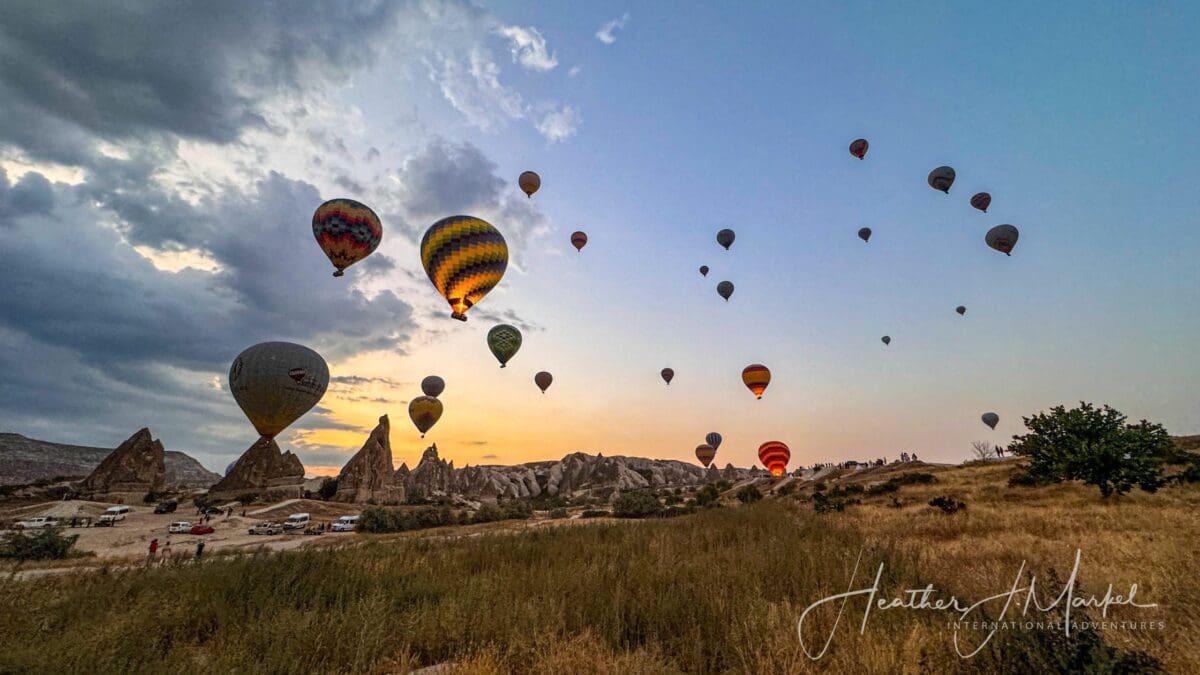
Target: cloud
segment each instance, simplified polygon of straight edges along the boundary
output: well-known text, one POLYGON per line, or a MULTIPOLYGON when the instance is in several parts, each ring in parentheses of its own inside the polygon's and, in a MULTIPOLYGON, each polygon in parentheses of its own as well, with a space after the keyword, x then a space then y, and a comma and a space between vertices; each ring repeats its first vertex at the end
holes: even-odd
POLYGON ((45 177, 38 173, 33 172, 25 173, 15 185, 11 185, 4 169, 0 167, 0 226, 18 216, 44 214, 50 212, 54 206, 55 200, 51 184, 45 177))
POLYGON ((582 66, 574 66, 569 69, 567 73, 569 77, 575 77, 580 74, 582 70, 582 66))
POLYGON ((596 38, 601 42, 607 45, 613 44, 616 40, 615 30, 623 29, 630 17, 629 13, 625 12, 619 17, 612 20, 603 25, 595 34, 596 38))
POLYGON ((527 69, 545 72, 554 69, 558 64, 555 55, 549 52, 545 39, 535 27, 503 26, 496 30, 497 34, 507 39, 514 63, 518 63, 527 69))
POLYGON ((446 55, 441 57, 436 65, 430 65, 430 79, 438 85, 445 99, 473 125, 485 131, 495 130, 504 126, 508 121, 522 118, 525 113, 525 105, 519 93, 500 83, 499 78, 500 69, 487 50, 475 46, 466 56, 446 55))
POLYGON ((581 123, 581 119, 577 110, 569 106, 564 106, 547 114, 537 126, 538 131, 548 140, 552 142, 562 141, 576 133, 581 123))

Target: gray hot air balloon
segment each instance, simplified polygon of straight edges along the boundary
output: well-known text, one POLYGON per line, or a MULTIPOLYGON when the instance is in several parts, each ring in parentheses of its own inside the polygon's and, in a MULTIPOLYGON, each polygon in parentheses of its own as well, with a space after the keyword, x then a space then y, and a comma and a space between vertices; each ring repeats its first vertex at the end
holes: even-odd
POLYGON ((872 234, 872 229, 864 227, 858 231, 858 235, 864 242, 868 242, 872 234))
POLYGON ((734 284, 728 280, 720 282, 717 286, 717 293, 727 301, 730 298, 734 291, 734 284))
POLYGON ((965 315, 966 311, 966 307, 961 305, 957 307, 956 308, 956 312, 960 315, 965 315))
POLYGON ((931 171, 928 176, 927 181, 931 188, 948 193, 955 179, 955 173, 954 169, 948 166, 941 166, 931 171))
POLYGON ((705 439, 707 444, 713 447, 714 450, 719 449, 723 439, 719 433, 715 432, 711 432, 706 435, 705 439))
POLYGON ((445 382, 441 377, 434 375, 430 375, 423 379, 420 386, 424 395, 436 398, 445 390, 445 382))
POLYGON ((265 342, 246 349, 233 361, 228 378, 229 388, 238 404, 261 435, 266 438, 271 438, 285 429, 319 402, 328 387, 329 373, 326 363, 318 353, 301 345, 284 342, 265 342))
POLYGON ((534 379, 536 384, 543 393, 549 388, 553 380, 553 376, 548 371, 541 371, 536 374, 534 379))
POLYGON ((890 345, 891 340, 890 336, 886 335, 881 338, 881 341, 886 345, 890 345))
POLYGON ((717 234, 716 238, 718 243, 727 250, 731 247, 735 239, 735 233, 730 229, 722 229, 717 234))
POLYGON ((709 271, 709 267, 707 265, 703 265, 699 267, 699 271, 702 275, 706 277, 709 271))
POLYGON ((994 430, 997 425, 999 421, 999 417, 996 413, 992 412, 987 412, 982 415, 981 418, 984 423, 992 429, 994 430))
POLYGON ((985 236, 985 241, 988 246, 1007 255, 1010 255, 1017 242, 1019 236, 1019 232, 1015 226, 1008 224, 1001 224, 990 229, 985 236))

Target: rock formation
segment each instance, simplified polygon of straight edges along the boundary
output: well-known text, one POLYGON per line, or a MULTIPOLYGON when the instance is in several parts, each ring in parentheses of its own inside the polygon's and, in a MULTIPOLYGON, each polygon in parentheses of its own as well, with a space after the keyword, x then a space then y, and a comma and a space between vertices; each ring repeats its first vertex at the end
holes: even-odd
POLYGON ((137 432, 109 454, 87 477, 80 486, 82 492, 94 494, 131 493, 140 495, 163 488, 165 477, 164 450, 162 443, 154 439, 147 427, 137 432))
POLYGON ((338 488, 334 500, 341 502, 391 504, 403 501, 405 494, 403 486, 397 484, 392 463, 392 454, 389 437, 390 427, 388 417, 385 415, 379 418, 379 423, 362 447, 345 465, 338 477, 338 488))
MULTIPOLYGON (((113 452, 113 448, 103 448, 56 443, 29 438, 13 433, 0 433, 0 485, 22 484, 59 477, 70 477, 79 480, 91 473, 106 458, 113 452)), ((219 475, 207 470, 195 459, 182 452, 166 450, 164 454, 165 473, 165 488, 207 488, 220 479, 219 475)))
POLYGON ((209 494, 214 499, 236 498, 248 493, 267 495, 283 498, 301 497, 304 478, 304 467, 298 457, 291 452, 282 452, 274 440, 260 437, 239 459, 225 477, 210 489, 209 494))

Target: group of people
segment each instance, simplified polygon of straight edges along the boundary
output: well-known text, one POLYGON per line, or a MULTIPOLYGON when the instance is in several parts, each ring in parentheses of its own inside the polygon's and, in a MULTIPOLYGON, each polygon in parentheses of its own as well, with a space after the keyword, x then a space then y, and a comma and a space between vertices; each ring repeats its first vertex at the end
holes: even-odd
MULTIPOLYGON (((150 542, 148 547, 147 566, 152 565, 157 559, 161 564, 165 564, 170 560, 172 545, 171 540, 169 536, 161 547, 157 538, 153 538, 150 542)), ((202 557, 205 546, 205 542, 202 540, 197 542, 195 553, 195 560, 199 561, 202 557)))

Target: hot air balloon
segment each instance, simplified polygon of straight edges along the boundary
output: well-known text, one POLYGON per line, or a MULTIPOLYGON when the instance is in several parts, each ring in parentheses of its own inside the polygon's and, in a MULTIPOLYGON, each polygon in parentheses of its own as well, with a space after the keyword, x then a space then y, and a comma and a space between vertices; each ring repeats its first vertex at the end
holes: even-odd
POLYGON ((778 441, 768 441, 760 446, 758 453, 759 458, 764 467, 770 472, 772 476, 778 477, 783 475, 786 471, 787 465, 790 458, 790 451, 787 445, 778 441))
POLYGON ((723 440, 721 435, 716 432, 711 432, 706 435, 705 439, 706 443, 714 448, 714 450, 719 448, 723 440))
POLYGON ((990 194, 986 192, 979 192, 971 197, 970 202, 971 206, 985 213, 990 205, 992 198, 990 194))
POLYGON ((759 364, 752 364, 743 369, 742 375, 742 379, 744 383, 757 398, 761 399, 763 394, 769 383, 771 378, 770 371, 766 366, 759 364))
POLYGON ((891 340, 890 336, 884 335, 881 339, 882 342, 886 345, 890 345, 891 340))
POLYGON ((312 229, 316 241, 335 267, 334 277, 342 277, 346 268, 370 255, 380 244, 382 236, 382 226, 379 218, 368 206, 354 200, 340 198, 326 201, 317 208, 312 219, 312 229))
POLYGON ((709 467, 715 457, 716 449, 710 445, 706 444, 701 444, 696 447, 695 452, 697 458, 704 467, 709 467))
POLYGON ((425 434, 440 418, 443 412, 443 405, 440 400, 431 396, 421 396, 413 399, 409 405, 409 416, 423 438, 425 434))
POLYGON ((734 284, 728 280, 720 282, 717 286, 717 291, 719 295, 727 301, 730 298, 734 291, 734 284))
POLYGON ((430 375, 423 379, 420 386, 425 395, 436 398, 445 390, 445 382, 441 377, 434 375, 430 375))
POLYGON ((521 173, 518 179, 518 183, 521 190, 530 198, 540 187, 541 182, 538 174, 532 171, 526 171, 521 173))
POLYGON ((699 267, 699 271, 702 275, 706 277, 709 271, 709 267, 707 265, 703 265, 699 267))
POLYGON ((940 166, 929 173, 927 180, 928 184, 934 189, 948 193, 955 179, 955 173, 954 169, 948 166, 940 166))
POLYGON ((506 367, 506 363, 517 353, 522 343, 522 336, 519 330, 513 326, 506 324, 500 324, 490 329, 487 336, 487 343, 490 350, 498 360, 501 368, 506 367))
POLYGON ((548 371, 539 371, 534 378, 535 383, 544 394, 552 383, 553 377, 548 371))
POLYGON ((985 236, 985 241, 988 246, 1007 255, 1010 255, 1017 242, 1019 235, 1017 228, 1009 224, 1001 224, 990 229, 985 236))
POLYGON ((858 235, 864 242, 868 242, 872 234, 872 230, 867 227, 863 227, 858 231, 858 235))
POLYGON ((851 155, 861 160, 864 159, 866 153, 869 147, 869 143, 866 139, 860 138, 851 142, 849 146, 849 151, 851 155))
POLYGON ((669 385, 674 377, 674 373, 673 369, 668 367, 661 370, 660 374, 663 380, 669 385))
POLYGON ((999 422, 999 417, 996 413, 992 412, 987 412, 981 416, 982 421, 989 427, 994 430, 999 422))
POLYGON ((249 347, 234 359, 228 377, 229 388, 236 401, 261 436, 270 440, 318 403, 328 387, 329 375, 327 364, 318 353, 301 345, 284 342, 266 342, 249 347))
POLYGON ((731 247, 735 239, 735 233, 730 229, 722 229, 717 234, 716 238, 718 243, 727 250, 731 247))
POLYGON ((966 311, 966 307, 961 305, 957 307, 956 308, 956 312, 960 315, 965 315, 966 311))
POLYGON ((576 231, 571 236, 570 240, 572 245, 579 251, 587 244, 588 240, 587 234, 581 231, 576 231))
POLYGON ((424 268, 433 285, 452 307, 452 318, 467 321, 466 312, 498 284, 506 269, 508 260, 508 249, 504 238, 498 230, 484 220, 470 216, 458 215, 439 220, 428 229, 421 242, 421 255, 424 268))

